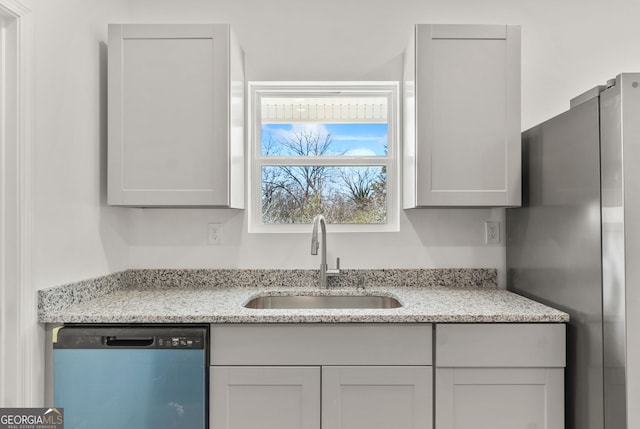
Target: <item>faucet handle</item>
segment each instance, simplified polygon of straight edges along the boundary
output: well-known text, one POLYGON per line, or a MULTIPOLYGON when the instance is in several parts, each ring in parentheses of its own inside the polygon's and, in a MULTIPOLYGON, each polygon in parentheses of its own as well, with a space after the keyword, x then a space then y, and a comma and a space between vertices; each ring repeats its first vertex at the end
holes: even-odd
POLYGON ((339 275, 340 273, 340 257, 336 258, 336 268, 332 269, 327 269, 326 272, 327 276, 332 276, 339 275))

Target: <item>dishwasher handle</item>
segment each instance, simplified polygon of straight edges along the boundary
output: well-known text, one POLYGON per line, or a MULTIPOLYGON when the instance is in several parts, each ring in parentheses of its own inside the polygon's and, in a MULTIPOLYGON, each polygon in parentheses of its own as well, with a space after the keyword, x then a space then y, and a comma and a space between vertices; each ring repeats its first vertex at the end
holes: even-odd
POLYGON ((120 336, 104 336, 104 342, 105 346, 110 347, 148 347, 154 344, 154 337, 142 337, 120 336))

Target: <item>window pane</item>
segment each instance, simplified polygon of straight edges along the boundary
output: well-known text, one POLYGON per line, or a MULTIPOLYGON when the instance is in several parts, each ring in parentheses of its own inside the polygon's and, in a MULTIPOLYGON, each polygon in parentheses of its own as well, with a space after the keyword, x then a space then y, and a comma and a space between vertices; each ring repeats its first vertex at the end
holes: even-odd
POLYGON ((262 223, 267 224, 286 224, 311 223, 316 214, 323 214, 328 223, 353 224, 387 224, 387 207, 386 168, 382 166, 329 166, 323 165, 307 166, 293 165, 291 166, 262 166, 262 223))
POLYGON ((366 124, 263 124, 261 128, 261 156, 388 156, 388 124, 368 123, 366 124))

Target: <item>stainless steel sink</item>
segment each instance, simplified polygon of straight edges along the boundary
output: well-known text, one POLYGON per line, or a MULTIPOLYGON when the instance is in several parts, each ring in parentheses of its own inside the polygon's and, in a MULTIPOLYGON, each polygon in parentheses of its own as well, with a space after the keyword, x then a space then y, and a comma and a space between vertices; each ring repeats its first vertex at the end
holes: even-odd
POLYGON ((246 308, 257 309, 382 309, 397 308, 402 306, 400 302, 394 298, 386 296, 336 295, 308 296, 310 295, 287 295, 283 296, 263 296, 257 297, 249 301, 245 306, 246 308))

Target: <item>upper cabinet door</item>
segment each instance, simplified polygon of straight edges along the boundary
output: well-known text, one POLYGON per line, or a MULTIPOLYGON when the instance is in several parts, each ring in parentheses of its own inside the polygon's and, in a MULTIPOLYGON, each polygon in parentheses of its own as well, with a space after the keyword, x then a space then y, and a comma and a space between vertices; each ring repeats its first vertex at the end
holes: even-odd
POLYGON ((243 207, 243 126, 244 96, 243 55, 228 25, 118 25, 109 25, 109 86, 108 203, 114 205, 147 206, 202 206, 243 207))
POLYGON ((520 87, 520 27, 503 25, 417 25, 405 55, 405 87, 404 208, 427 206, 519 206, 521 202, 520 87))

